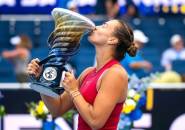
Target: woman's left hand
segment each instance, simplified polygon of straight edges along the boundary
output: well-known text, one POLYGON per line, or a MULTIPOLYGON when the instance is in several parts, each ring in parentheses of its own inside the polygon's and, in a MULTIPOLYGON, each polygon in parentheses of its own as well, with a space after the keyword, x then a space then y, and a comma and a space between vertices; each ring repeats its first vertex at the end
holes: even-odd
POLYGON ((79 85, 77 80, 74 75, 73 72, 65 72, 65 76, 62 82, 62 86, 64 87, 65 91, 68 91, 66 92, 70 93, 74 91, 78 90, 79 87, 77 86, 79 85))

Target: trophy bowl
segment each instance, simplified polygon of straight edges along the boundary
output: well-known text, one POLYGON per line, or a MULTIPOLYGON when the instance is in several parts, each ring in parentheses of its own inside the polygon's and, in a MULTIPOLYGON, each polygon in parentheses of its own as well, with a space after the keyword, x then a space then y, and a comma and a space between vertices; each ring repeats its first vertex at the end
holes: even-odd
POLYGON ((60 85, 61 78, 63 80, 65 71, 68 71, 65 67, 70 58, 78 52, 80 44, 80 40, 84 34, 86 32, 91 31, 95 28, 95 24, 89 19, 75 12, 66 9, 60 8, 54 8, 51 13, 53 17, 55 23, 55 27, 48 38, 49 53, 47 57, 44 59, 40 61, 39 65, 43 65, 43 70, 39 78, 35 78, 32 74, 31 78, 31 82, 30 87, 34 90, 44 95, 50 96, 56 98, 57 97, 64 92, 64 88, 60 85))

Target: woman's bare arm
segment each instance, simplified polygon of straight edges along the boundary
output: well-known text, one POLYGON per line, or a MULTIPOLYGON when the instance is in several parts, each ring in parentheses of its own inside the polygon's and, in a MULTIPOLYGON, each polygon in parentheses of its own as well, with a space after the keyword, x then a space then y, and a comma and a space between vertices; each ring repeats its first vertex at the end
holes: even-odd
MULTIPOLYGON (((68 93, 64 91, 65 92, 58 97, 60 98, 55 99, 57 98, 48 97, 50 96, 41 95, 41 97, 47 107, 51 113, 53 117, 61 116, 63 114, 74 107, 74 105, 69 94, 68 93)), ((87 68, 79 77, 78 79, 79 87, 85 75, 91 70, 93 69, 91 68, 87 68)))
MULTIPOLYGON (((73 100, 74 104, 75 104, 76 108, 82 117, 86 122, 92 129, 99 129, 104 126, 105 123, 109 117, 115 106, 118 102, 123 101, 124 101, 126 97, 127 91, 128 80, 126 72, 118 67, 112 67, 112 68, 103 74, 99 88, 100 88, 96 97, 93 105, 89 104, 83 97, 82 95, 75 96, 73 100)), ((66 89, 68 89, 66 88, 74 85, 72 82, 74 81, 69 81, 68 84, 64 83, 66 89)), ((69 80, 70 78, 66 79, 69 80)))
POLYGON ((59 98, 54 98, 44 95, 41 94, 41 97, 44 102, 46 106, 49 110, 51 113, 53 117, 57 117, 62 115, 63 114, 67 111, 71 109, 73 106, 73 104, 70 97, 65 91, 64 93, 59 96, 59 98))

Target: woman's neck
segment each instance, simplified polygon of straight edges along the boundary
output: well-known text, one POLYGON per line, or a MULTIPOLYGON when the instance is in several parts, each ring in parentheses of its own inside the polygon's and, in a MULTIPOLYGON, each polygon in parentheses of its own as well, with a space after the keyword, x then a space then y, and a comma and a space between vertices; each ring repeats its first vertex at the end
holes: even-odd
POLYGON ((103 67, 106 63, 112 59, 114 59, 112 52, 107 50, 103 50, 101 47, 101 49, 97 49, 96 47, 96 64, 97 62, 96 67, 96 71, 97 71, 103 67))

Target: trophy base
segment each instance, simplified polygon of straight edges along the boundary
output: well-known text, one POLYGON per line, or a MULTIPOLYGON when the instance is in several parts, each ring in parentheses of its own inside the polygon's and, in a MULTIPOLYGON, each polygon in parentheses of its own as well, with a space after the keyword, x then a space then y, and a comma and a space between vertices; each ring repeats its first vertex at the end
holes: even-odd
POLYGON ((62 87, 58 87, 54 89, 54 88, 49 87, 45 86, 42 84, 42 85, 38 83, 32 83, 31 82, 30 87, 37 92, 42 94, 48 96, 55 98, 57 98, 61 95, 57 94, 60 93, 62 91, 63 93, 64 89, 62 87))

